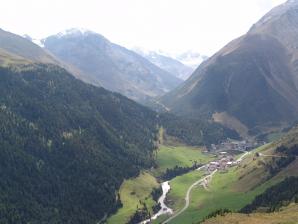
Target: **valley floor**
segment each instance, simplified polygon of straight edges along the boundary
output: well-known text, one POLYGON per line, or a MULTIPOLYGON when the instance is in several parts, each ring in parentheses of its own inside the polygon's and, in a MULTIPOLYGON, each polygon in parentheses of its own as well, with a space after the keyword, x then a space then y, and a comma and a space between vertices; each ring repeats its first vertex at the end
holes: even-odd
MULTIPOLYGON (((276 157, 267 157, 261 155, 272 155, 272 145, 269 144, 258 148, 250 152, 235 156, 233 161, 242 161, 236 165, 222 169, 216 170, 202 169, 194 170, 182 175, 176 177, 170 180, 171 189, 167 195, 166 202, 167 206, 174 210, 174 216, 164 215, 153 221, 154 224, 164 223, 171 224, 184 224, 197 223, 204 220, 205 217, 216 210, 225 208, 233 211, 237 211, 249 203, 258 195, 262 193, 269 187, 279 182, 289 175, 297 175, 298 160, 294 161, 290 166, 273 176, 268 175, 267 164, 276 157), (212 173, 212 178, 207 181, 203 180, 212 173)), ((138 184, 146 184, 146 190, 141 197, 135 197, 145 188, 137 185, 140 177, 133 180, 126 181, 121 188, 120 193, 121 200, 124 206, 113 216, 108 221, 108 223, 126 223, 129 217, 133 215, 140 200, 146 201, 148 207, 152 206, 154 202, 150 197, 150 193, 156 185, 156 177, 158 177, 168 169, 178 166, 191 166, 196 161, 200 161, 200 164, 213 164, 209 161, 219 161, 222 156, 208 153, 203 153, 201 149, 183 146, 161 146, 157 153, 157 168, 149 171, 144 174, 148 177, 149 175, 154 184, 149 184, 145 181, 138 184), (132 188, 128 190, 124 190, 129 182, 132 188), (135 203, 131 203, 131 198, 134 198, 135 203), (131 193, 135 188, 136 194, 131 193), (136 184, 137 188, 132 186, 136 184)), ((234 214, 233 217, 242 215, 234 214)))
MULTIPOLYGON (((265 154, 271 154, 271 145, 266 145, 254 150, 248 155, 244 159, 240 164, 225 171, 221 171, 216 173, 209 184, 207 189, 199 185, 193 189, 190 195, 190 203, 188 208, 182 213, 174 219, 168 220, 168 224, 193 223, 197 223, 202 220, 211 213, 217 210, 226 208, 233 211, 237 211, 249 203, 258 195, 264 192, 268 188, 279 182, 289 175, 298 175, 298 174, 295 170, 298 164, 297 160, 273 177, 267 176, 266 163, 273 158, 267 157, 256 157, 256 152, 262 152, 265 154)), ((177 177, 170 182, 172 189, 168 196, 169 200, 169 206, 176 209, 177 212, 183 207, 184 199, 183 195, 185 196, 187 190, 184 190, 178 197, 174 194, 180 186, 180 184, 176 184, 177 179, 182 179, 186 177, 184 176, 177 177)))
MULTIPOLYGON (((196 162, 200 164, 205 164, 214 159, 214 155, 203 153, 201 148, 182 146, 169 146, 161 145, 158 150, 156 156, 158 167, 149 171, 142 172, 139 177, 124 181, 119 192, 123 207, 118 210, 116 214, 111 216, 107 221, 108 224, 116 224, 127 223, 133 215, 137 209, 142 207, 144 203, 153 215, 152 207, 155 203, 150 195, 153 189, 158 187, 157 178, 161 175, 165 173, 167 169, 172 169, 176 166, 183 167, 191 167, 196 162)), ((184 203, 184 190, 190 186, 194 182, 202 177, 202 173, 198 171, 194 171, 182 176, 184 178, 176 181, 182 181, 176 192, 178 195, 178 199, 180 203, 184 203)))

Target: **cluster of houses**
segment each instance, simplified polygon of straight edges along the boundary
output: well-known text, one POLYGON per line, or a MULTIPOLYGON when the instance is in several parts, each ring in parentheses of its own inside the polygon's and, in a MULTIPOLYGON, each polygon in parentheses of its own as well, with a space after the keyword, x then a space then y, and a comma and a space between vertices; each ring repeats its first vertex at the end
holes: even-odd
POLYGON ((227 168, 237 165, 240 161, 239 160, 235 160, 233 155, 236 154, 232 151, 246 152, 250 151, 250 150, 258 147, 263 144, 267 144, 265 143, 259 143, 252 140, 248 140, 238 141, 230 139, 225 140, 227 141, 221 143, 217 145, 213 144, 212 143, 211 148, 205 150, 207 153, 207 151, 215 153, 218 155, 218 159, 215 161, 211 162, 204 167, 205 170, 209 173, 210 173, 216 170, 223 171, 227 170, 227 168))
POLYGON ((218 145, 212 144, 211 146, 211 150, 214 151, 219 151, 217 150, 224 151, 235 150, 242 151, 246 151, 250 150, 259 146, 259 143, 255 142, 251 140, 236 141, 236 140, 227 139, 227 141, 223 142, 222 143, 218 145))
POLYGON ((225 152, 221 152, 220 155, 219 159, 215 161, 209 163, 206 167, 206 171, 211 172, 213 172, 215 170, 225 171, 228 168, 233 166, 237 164, 238 162, 234 160, 234 158, 230 155, 229 155, 225 152))

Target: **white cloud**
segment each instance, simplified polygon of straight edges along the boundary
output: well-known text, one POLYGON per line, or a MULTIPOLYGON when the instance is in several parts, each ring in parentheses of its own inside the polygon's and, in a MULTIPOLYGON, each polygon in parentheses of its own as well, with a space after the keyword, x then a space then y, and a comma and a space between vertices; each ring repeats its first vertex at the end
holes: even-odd
POLYGON ((27 33, 34 37, 41 38, 71 27, 84 27, 100 33, 115 42, 127 46, 135 45, 153 49, 162 49, 166 51, 180 51, 191 49, 210 55, 234 38, 245 33, 253 23, 257 21, 264 13, 274 6, 286 1, 284 0, 192 0, 62 0, 28 0, 24 1, 14 0, 11 0, 1 3, 0 26, 4 29, 21 34, 27 33))

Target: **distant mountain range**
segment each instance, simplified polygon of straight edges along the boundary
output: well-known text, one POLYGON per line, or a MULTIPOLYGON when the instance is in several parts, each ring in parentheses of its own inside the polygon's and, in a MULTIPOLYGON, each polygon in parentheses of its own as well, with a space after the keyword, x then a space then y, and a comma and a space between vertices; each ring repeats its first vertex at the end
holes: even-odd
POLYGON ((42 42, 47 50, 60 60, 72 67, 77 71, 77 77, 87 82, 97 86, 101 86, 105 88, 122 94, 132 99, 139 101, 143 101, 151 97, 162 95, 180 84, 183 81, 168 72, 163 70, 136 53, 116 44, 112 43, 101 35, 88 30, 70 29, 55 35, 45 38, 42 42))
POLYGON ((207 56, 203 56, 198 53, 197 53, 190 51, 179 54, 171 54, 161 51, 151 51, 145 50, 141 48, 135 47, 133 50, 147 59, 151 62, 164 70, 165 70, 179 78, 183 80, 186 80, 201 63, 208 58, 207 56))
POLYGON ((275 8, 267 14, 249 30, 247 34, 236 39, 231 42, 218 52, 199 66, 199 67, 187 81, 174 90, 167 94, 161 99, 161 103, 174 112, 181 115, 193 117, 205 117, 209 119, 213 118, 216 121, 238 130, 244 135, 257 133, 281 126, 298 119, 298 23, 298 1, 290 1, 275 8))
POLYGON ((173 57, 177 60, 186 65, 190 67, 195 70, 201 63, 208 59, 208 56, 200 54, 200 53, 191 50, 179 54, 173 55, 171 56, 173 57))
POLYGON ((63 66, 72 72, 78 78, 86 82, 94 85, 101 86, 112 91, 118 92, 130 98, 140 102, 146 102, 151 98, 163 95, 176 87, 190 76, 197 66, 208 58, 195 52, 190 51, 179 54, 169 54, 160 52, 148 51, 144 51, 136 48, 132 51, 111 42, 101 35, 89 30, 76 28, 72 28, 40 40, 32 38, 28 35, 22 36, 25 38, 45 49, 57 58, 63 66))
POLYGON ((170 73, 176 76, 176 77, 180 79, 185 80, 191 75, 194 70, 192 68, 185 65, 179 61, 167 56, 162 55, 157 53, 153 51, 142 51, 138 49, 134 49, 134 51, 141 55, 157 66, 170 73))

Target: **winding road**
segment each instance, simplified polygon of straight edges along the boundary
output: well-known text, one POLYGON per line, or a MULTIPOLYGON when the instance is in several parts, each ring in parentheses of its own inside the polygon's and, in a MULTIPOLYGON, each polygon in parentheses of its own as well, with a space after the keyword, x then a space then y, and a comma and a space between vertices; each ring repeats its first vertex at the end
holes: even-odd
MULTIPOLYGON (((200 179, 194 183, 188 188, 185 199, 185 205, 182 209, 172 216, 163 222, 162 224, 165 224, 171 221, 177 217, 181 214, 189 207, 190 201, 190 194, 193 188, 199 184, 202 184, 205 189, 207 189, 207 185, 209 184, 212 179, 213 175, 218 171, 216 170, 215 170, 210 174, 200 179)), ((251 152, 247 152, 247 150, 244 154, 239 157, 236 161, 236 163, 240 163, 247 155, 251 154, 251 152)), ((200 170, 206 167, 208 165, 205 165, 201 167, 196 170, 200 170)))
POLYGON ((185 199, 185 206, 178 212, 176 214, 172 216, 162 223, 163 224, 165 224, 169 222, 178 216, 182 213, 189 207, 190 201, 190 194, 193 188, 197 185, 203 183, 206 187, 206 183, 210 182, 212 178, 212 177, 217 171, 218 170, 214 170, 211 174, 202 178, 201 179, 194 183, 188 188, 185 199))
POLYGON ((240 163, 244 158, 245 157, 251 153, 251 152, 246 151, 242 156, 241 154, 241 158, 240 156, 236 161, 236 163, 240 163))

